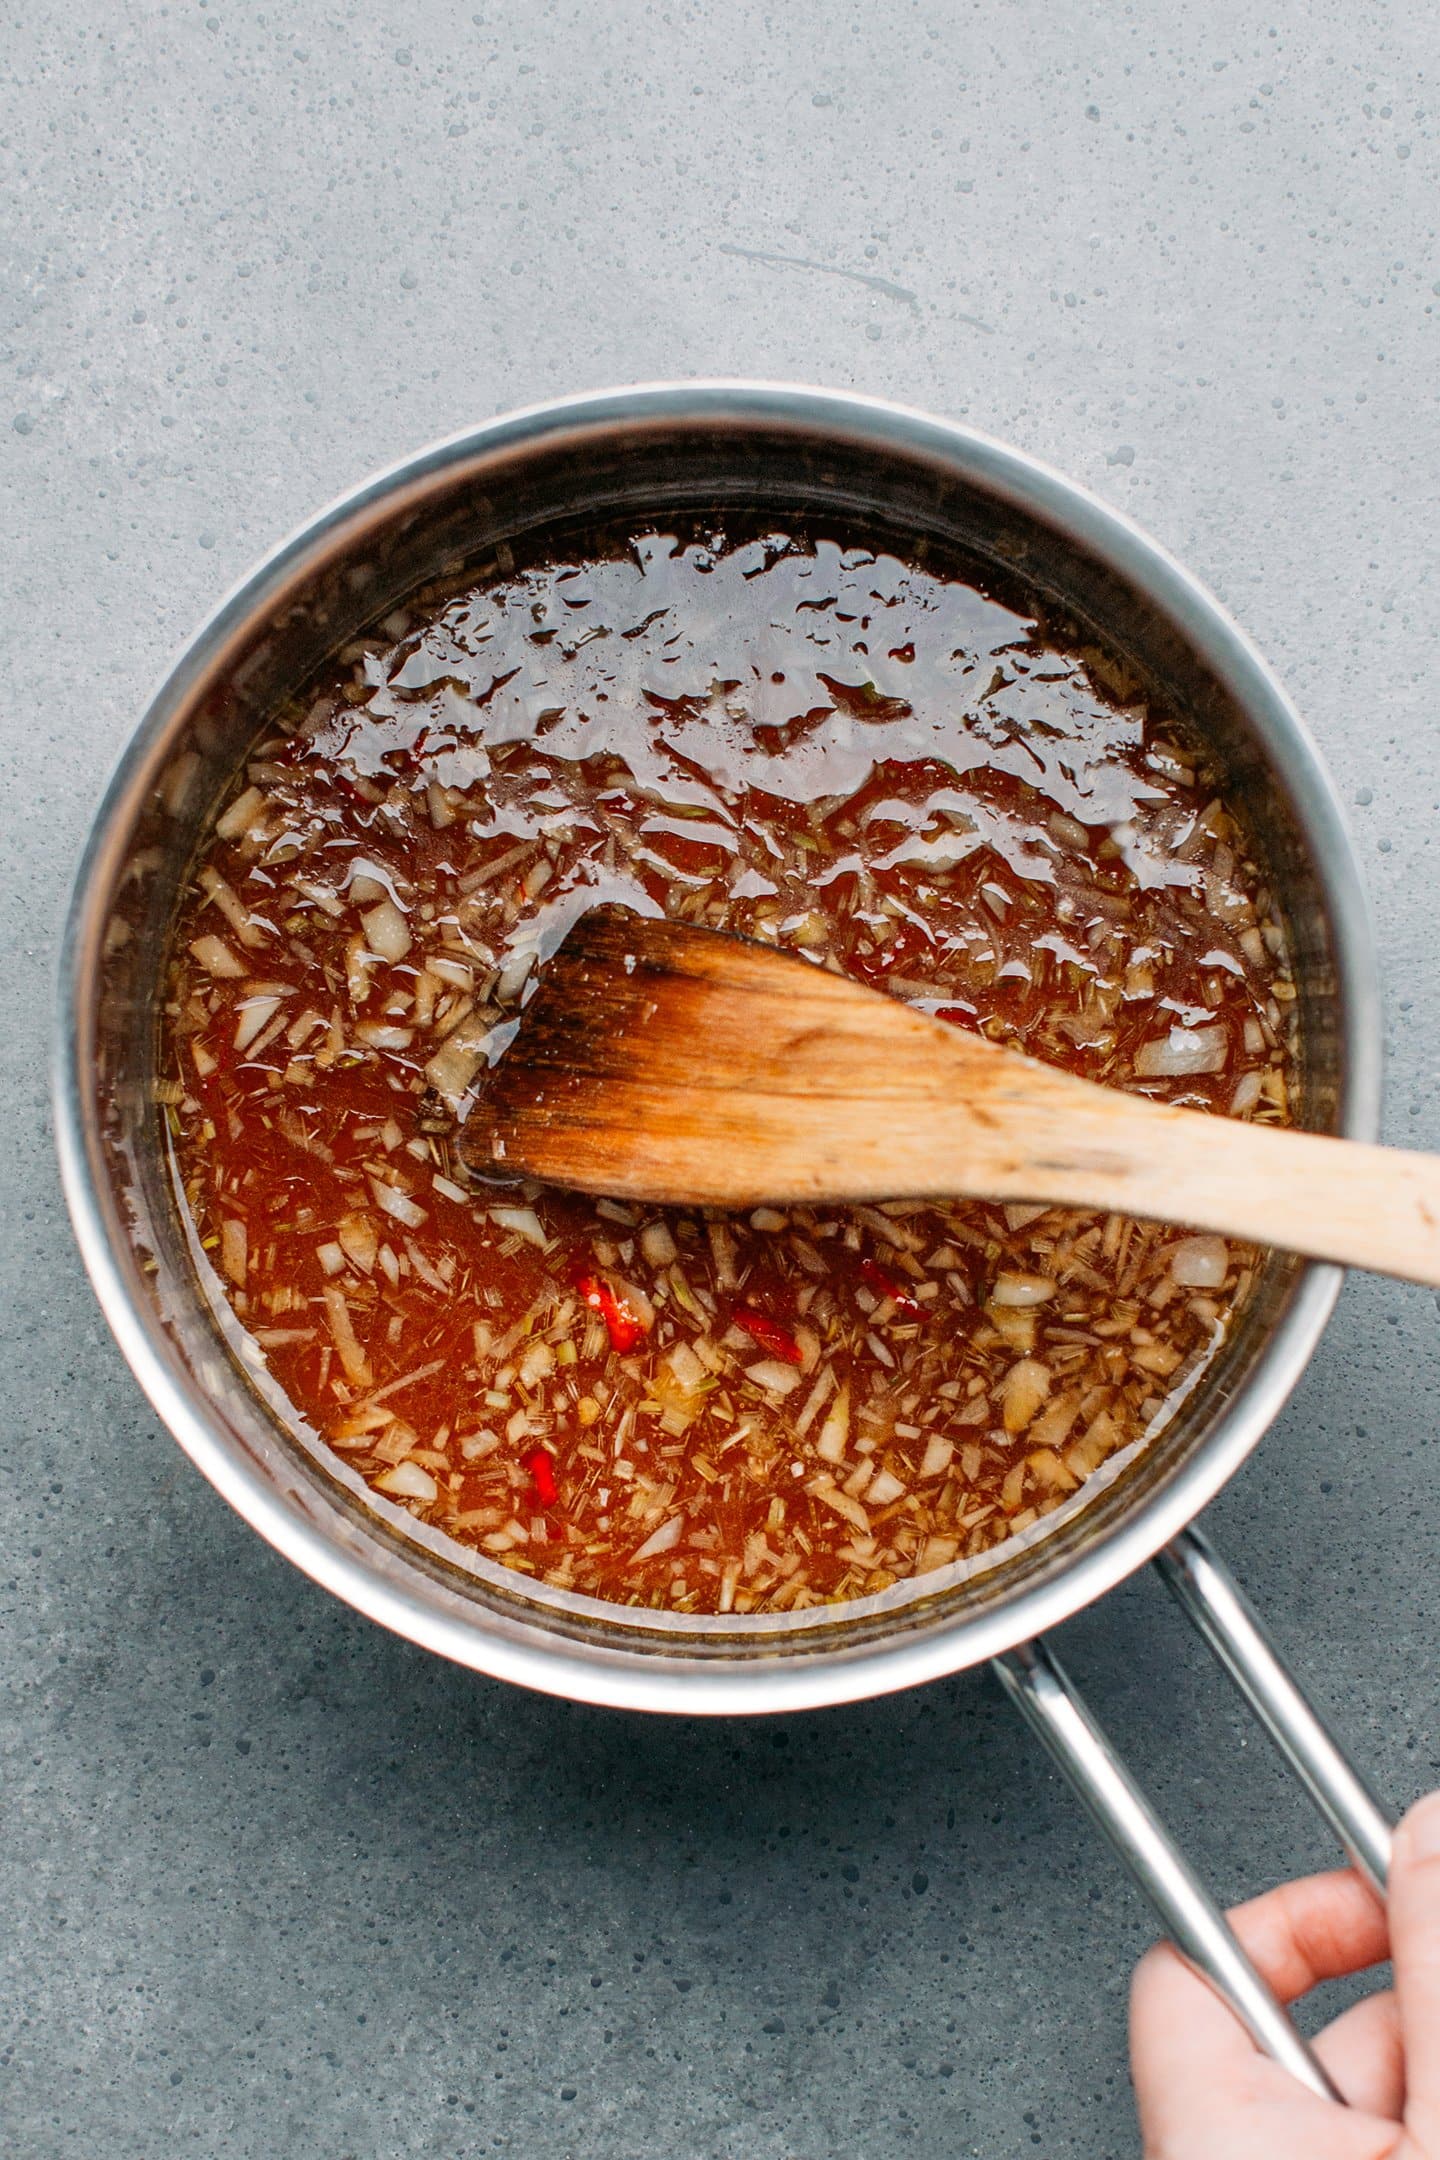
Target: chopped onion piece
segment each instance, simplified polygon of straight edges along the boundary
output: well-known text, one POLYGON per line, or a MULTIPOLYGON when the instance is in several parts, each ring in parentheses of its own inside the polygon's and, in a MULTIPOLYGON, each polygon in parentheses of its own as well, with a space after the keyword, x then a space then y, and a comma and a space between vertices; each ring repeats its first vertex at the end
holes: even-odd
POLYGON ((529 1207, 495 1206, 488 1210, 489 1220, 503 1230, 518 1236, 541 1250, 545 1250, 550 1242, 535 1210, 529 1207))
POLYGON ((247 1230, 244 1221, 233 1218, 222 1220, 220 1238, 220 1250, 223 1271, 230 1281, 239 1288, 245 1287, 247 1275, 247 1230))
POLYGON ((1048 1211, 1045 1203, 1009 1203, 1003 1209, 1007 1227, 1012 1231, 1027 1227, 1048 1211))
POLYGON ((828 1475, 822 1474, 808 1482, 805 1489, 817 1499, 852 1523, 863 1534, 868 1534, 870 1527, 869 1516, 858 1500, 839 1489, 828 1475))
POLYGON ((677 1437, 685 1432, 702 1409, 712 1382, 708 1369, 688 1342, 681 1341, 671 1346, 659 1362, 650 1380, 650 1390, 661 1409, 661 1423, 666 1432, 677 1437))
POLYGON ((1222 1072, 1228 1060, 1228 1044, 1225 1030, 1221 1027, 1191 1028, 1172 1025, 1167 1036, 1143 1045, 1134 1057, 1133 1068, 1138 1078, 1177 1077, 1222 1072))
POLYGON ((378 1234, 370 1217, 361 1211, 352 1211, 340 1219, 336 1233, 338 1244, 347 1259, 361 1272, 367 1275, 374 1270, 378 1249, 378 1234))
POLYGON ((408 1228, 419 1228, 428 1218, 428 1211, 419 1205, 397 1187, 373 1175, 369 1182, 377 1205, 387 1214, 408 1228))
POLYGON ((225 979, 240 979, 250 972, 246 964, 240 960, 221 937, 212 933, 201 936, 190 943, 189 950, 200 965, 213 977, 225 979))
POLYGON ((1081 1397, 1071 1392, 1049 1402, 1028 1430, 1031 1444, 1057 1447, 1065 1442, 1078 1415, 1081 1397))
POLYGON ((707 1223, 707 1235, 710 1245, 717 1287, 723 1291, 735 1288, 737 1281, 735 1265, 736 1245, 734 1236, 725 1223, 717 1219, 707 1223))
POLYGON ((826 1365, 819 1373, 803 1406, 793 1419, 793 1430, 797 1438, 803 1440, 816 1416, 836 1385, 833 1367, 826 1365))
POLYGON ((816 1452, 824 1460, 834 1463, 842 1462, 846 1453, 850 1421, 850 1387, 847 1381, 840 1388, 822 1426, 816 1441, 816 1452))
POLYGON ((373 957, 366 947, 363 937, 357 932, 346 941, 345 952, 347 990, 352 1004, 361 1004, 368 994, 370 970, 373 964, 373 957))
POLYGON ((220 838, 233 841, 243 838, 259 821, 266 807, 266 799, 260 787, 251 786, 242 792, 216 821, 215 830, 220 838))
POLYGON ((269 994, 250 997, 241 1001, 235 1008, 237 1019, 234 1041, 236 1051, 244 1051, 254 1042, 281 1006, 283 995, 269 994))
POLYGON ((406 920, 392 899, 388 896, 362 914, 361 921, 368 950, 391 964, 402 961, 410 949, 412 940, 406 920))
POLYGON ((1055 1450, 1048 1447, 1033 1448, 1025 1458, 1029 1468, 1041 1484, 1062 1492, 1073 1489, 1078 1480, 1073 1472, 1069 1470, 1055 1450))
POLYGON ((1055 839, 1063 845, 1083 851, 1089 848, 1089 835, 1086 828, 1076 820, 1065 813, 1056 811, 1047 820, 1048 829, 1055 839))
POLYGON ((518 1000, 534 966, 537 956, 533 947, 523 947, 506 961, 495 987, 494 996, 496 1002, 503 1006, 512 1004, 518 1000))
POLYGON ((1238 1117, 1246 1116, 1256 1108, 1261 1099, 1263 1088, 1262 1074, 1255 1069, 1244 1074, 1237 1083, 1230 1102, 1230 1115, 1238 1117))
POLYGON ((632 1564, 655 1557, 674 1548, 678 1544, 684 1528, 684 1516, 675 1514, 663 1524, 632 1554, 632 1564))
POLYGON ((552 1373, 555 1367, 555 1353, 552 1345, 544 1341, 536 1341, 528 1347, 521 1358, 519 1376, 523 1385, 532 1388, 552 1373))
POLYGON ((257 920, 245 906, 233 889, 214 867, 207 866, 200 871, 197 881, 207 897, 227 919, 241 943, 250 948, 259 946, 270 932, 270 926, 257 920))
POLYGON ((413 1239, 406 1239, 405 1244, 407 1257, 421 1280, 440 1295, 444 1295, 448 1287, 444 1278, 431 1264, 413 1239))
POLYGON ((1048 1395, 1052 1377, 1047 1366, 1032 1358, 1021 1358, 1007 1373, 1002 1386, 1003 1420, 1006 1432, 1013 1435, 1025 1430, 1048 1395))
POLYGON ((401 1461, 375 1480, 377 1488, 386 1493, 423 1502, 433 1502, 438 1496, 438 1488, 434 1477, 417 1463, 407 1459, 401 1461))
POLYGON ((611 1274, 611 1285, 614 1295, 625 1312, 647 1333, 655 1326, 656 1306, 641 1286, 618 1274, 611 1274))
POLYGON ((991 1293, 992 1302, 999 1307, 1023 1308, 1038 1305, 1054 1295, 1059 1286, 1054 1279, 1045 1276, 1003 1272, 996 1277, 991 1293))
POLYGON ((334 890, 312 879, 296 878, 294 882, 297 891, 332 918, 337 918, 344 913, 343 904, 334 890))
POLYGON ((819 1360, 822 1346, 820 1338, 814 1330, 803 1324, 797 1324, 794 1330, 794 1339, 800 1351, 799 1370, 802 1376, 807 1376, 815 1370, 819 1360))
POLYGON ((202 761, 197 751, 189 750, 180 753, 164 771, 159 792, 166 811, 173 817, 179 817, 188 806, 193 788, 202 768, 202 761))
POLYGON ((1172 1248, 1170 1255, 1170 1272, 1174 1280, 1183 1286, 1197 1288, 1218 1288, 1223 1285, 1229 1266, 1229 1251, 1225 1240, 1217 1236, 1198 1235, 1187 1239, 1172 1248))
POLYGON ((348 1301, 338 1285, 327 1283, 322 1293, 332 1336, 346 1377, 355 1386, 369 1388, 373 1382, 372 1369, 356 1335, 348 1301))
POLYGON ((657 1269, 668 1267, 678 1258, 678 1249, 668 1225, 663 1222, 648 1224, 641 1234, 640 1243, 642 1253, 648 1264, 657 1269))
POLYGON ((953 1443, 938 1433, 929 1438, 920 1467, 921 1479, 929 1479, 939 1476, 948 1468, 954 1453, 953 1443))
POLYGON ((483 1063, 494 1027, 494 1015, 477 1013, 468 1017, 453 1029, 424 1068, 426 1081, 452 1104, 458 1103, 483 1063))
POLYGON ((682 1341, 673 1345, 662 1361, 680 1386, 692 1392, 704 1388, 708 1383, 709 1375, 706 1367, 690 1345, 682 1341))
POLYGON ((799 1385, 803 1376, 799 1368, 793 1364, 776 1359, 759 1360, 745 1369, 746 1377, 772 1395, 785 1396, 799 1385))

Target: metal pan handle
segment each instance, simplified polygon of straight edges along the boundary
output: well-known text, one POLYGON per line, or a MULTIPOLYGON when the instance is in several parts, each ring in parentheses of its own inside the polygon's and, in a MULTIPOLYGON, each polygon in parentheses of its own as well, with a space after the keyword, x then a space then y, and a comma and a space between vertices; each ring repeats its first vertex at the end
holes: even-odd
MULTIPOLYGON (((996 1659, 995 1670, 1006 1691, 1038 1734, 1159 1916, 1176 1947, 1236 2013, 1258 2046, 1319 2096, 1339 2099, 1329 2078, 1257 1970, 1045 1643, 1037 1639, 996 1659)), ((1389 1872, 1392 1821, 1348 1760, 1269 1642, 1242 1591, 1199 1532, 1184 1531, 1157 1559, 1157 1569, 1184 1611, 1223 1665, 1361 1875, 1383 1897, 1389 1872)))
POLYGON ((1156 1559, 1156 1568, 1185 1613, 1232 1679, 1359 1873, 1383 1899, 1386 1891, 1393 1838, 1393 1822, 1340 1748, 1264 1634, 1255 1612, 1224 1564, 1198 1530, 1183 1531, 1156 1559))
POLYGON ((1233 2010, 1257 2044, 1318 2097, 1334 2100, 1341 2096, 1243 1948, 1043 1640, 1038 1639, 997 1657, 993 1666, 1004 1688, 1053 1756, 1139 1888, 1149 1900, 1177 1949, 1233 2010))

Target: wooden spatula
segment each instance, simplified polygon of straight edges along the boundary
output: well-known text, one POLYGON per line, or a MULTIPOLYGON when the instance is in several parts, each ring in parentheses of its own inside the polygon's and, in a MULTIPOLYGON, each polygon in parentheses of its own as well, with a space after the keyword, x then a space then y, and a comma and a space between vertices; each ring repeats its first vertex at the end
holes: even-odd
POLYGON ((741 1208, 768 1202, 967 1196, 1091 1206, 1220 1233, 1440 1286, 1440 1159, 1184 1110, 1086 1082, 910 1010, 898 1001, 757 943, 604 907, 583 918, 546 968, 514 1040, 491 1074, 465 1125, 460 1153, 473 1172, 526 1174, 587 1193, 741 1208))

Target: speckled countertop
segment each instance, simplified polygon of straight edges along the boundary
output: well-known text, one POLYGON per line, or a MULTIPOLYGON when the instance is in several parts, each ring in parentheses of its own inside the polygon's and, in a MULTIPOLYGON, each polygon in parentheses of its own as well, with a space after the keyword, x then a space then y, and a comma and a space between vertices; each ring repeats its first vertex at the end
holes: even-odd
MULTIPOLYGON (((107 768, 169 652, 254 557, 319 503, 407 448, 517 402, 627 379, 726 371, 855 386, 963 417, 1058 464, 1136 516, 1213 584, 1256 636, 1308 714, 1351 810, 1374 899, 1385 978, 1390 1137, 1440 1147, 1436 1062, 1440 631, 1436 584, 1437 95, 1433 13, 1426 5, 1058 5, 572 4, 33 0, 0 52, 0 803, 7 1008, 0 1304, 4 1332, 0 2112, 14 2157, 519 2155, 528 2160, 885 2160, 889 2154, 1119 2156, 1135 2150, 1122 2043, 1126 1976, 1149 1930, 1129 1890, 988 1680, 967 1677, 872 1706, 767 1724, 694 1727, 570 1709, 452 1671, 343 1610, 264 1547, 196 1476, 147 1410, 102 1325, 72 1248, 53 1169, 44 1075, 56 929, 72 864, 107 768)), ((1356 1280, 1291 1408, 1208 1519, 1289 1654, 1389 1799, 1402 1804, 1440 1773, 1436 1298, 1356 1280)), ((1063 1632, 1065 1654, 1213 1885, 1230 1897, 1326 1857, 1326 1842, 1155 1583, 1139 1580, 1063 1632)))

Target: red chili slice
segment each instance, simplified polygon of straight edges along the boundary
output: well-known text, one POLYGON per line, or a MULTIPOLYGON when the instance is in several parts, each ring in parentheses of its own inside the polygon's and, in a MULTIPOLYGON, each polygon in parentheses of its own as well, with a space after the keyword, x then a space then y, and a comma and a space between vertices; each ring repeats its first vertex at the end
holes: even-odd
POLYGON ((595 1276, 583 1276, 577 1280, 576 1289, 583 1302, 603 1317, 609 1334, 612 1347, 617 1353, 624 1354, 631 1350, 646 1332, 645 1324, 623 1300, 619 1298, 603 1279, 595 1276))
POLYGON ((804 1354, 799 1344, 783 1326, 750 1308, 741 1307, 735 1311, 735 1320, 762 1348, 784 1361, 798 1366, 803 1363, 804 1354))
POLYGON ((423 761, 424 748, 431 729, 427 726, 422 728, 412 743, 389 754, 394 756, 397 762, 397 768, 401 773, 418 771, 423 761))
POLYGON ((547 1451, 537 1447, 523 1458, 523 1465, 529 1473, 534 1484, 537 1499, 544 1510, 556 1506, 558 1499, 558 1491, 553 1462, 547 1451))
POLYGON ((922 1312, 921 1304, 897 1279, 872 1259, 864 1257, 860 1263, 860 1272, 867 1285, 881 1297, 890 1299, 899 1311, 911 1316, 920 1316, 922 1312))

